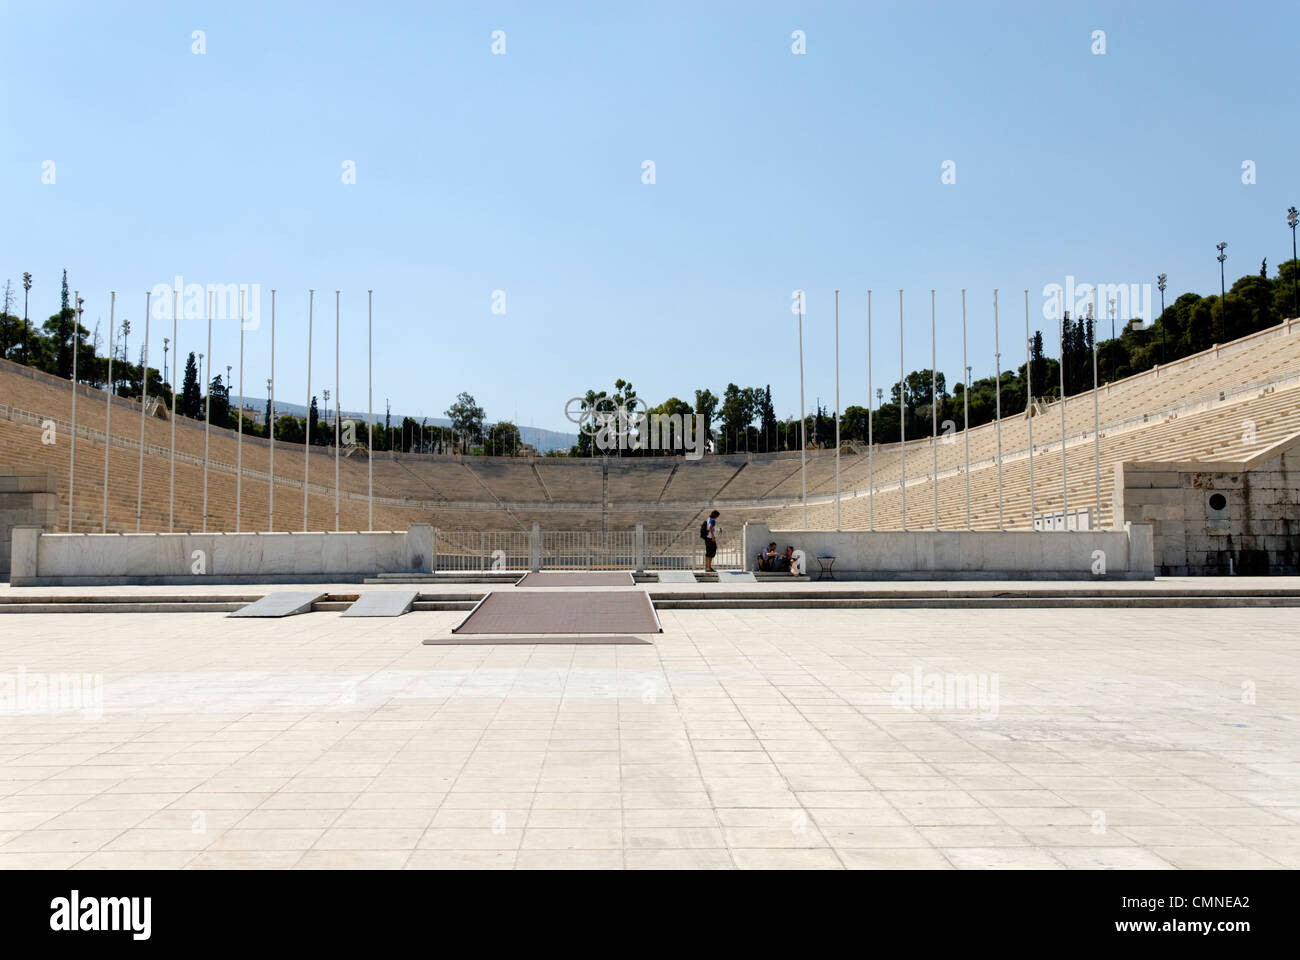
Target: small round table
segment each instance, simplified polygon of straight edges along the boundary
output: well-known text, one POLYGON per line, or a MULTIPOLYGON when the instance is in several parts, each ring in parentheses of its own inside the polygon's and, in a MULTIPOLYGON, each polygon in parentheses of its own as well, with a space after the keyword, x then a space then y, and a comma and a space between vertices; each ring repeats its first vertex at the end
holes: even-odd
POLYGON ((833 568, 836 556, 818 556, 817 559, 820 567, 818 580, 834 580, 833 568))

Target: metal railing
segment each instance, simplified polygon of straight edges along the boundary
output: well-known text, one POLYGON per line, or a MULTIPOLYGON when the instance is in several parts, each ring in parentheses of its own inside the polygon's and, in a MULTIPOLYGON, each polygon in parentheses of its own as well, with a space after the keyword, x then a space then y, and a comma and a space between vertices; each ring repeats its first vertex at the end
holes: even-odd
MULTIPOLYGON (((703 541, 682 530, 621 530, 601 532, 585 531, 541 530, 534 526, 533 531, 435 531, 436 570, 452 572, 554 570, 662 570, 703 568, 705 550, 703 541)), ((745 569, 739 536, 724 536, 720 539, 713 565, 719 569, 745 569)))

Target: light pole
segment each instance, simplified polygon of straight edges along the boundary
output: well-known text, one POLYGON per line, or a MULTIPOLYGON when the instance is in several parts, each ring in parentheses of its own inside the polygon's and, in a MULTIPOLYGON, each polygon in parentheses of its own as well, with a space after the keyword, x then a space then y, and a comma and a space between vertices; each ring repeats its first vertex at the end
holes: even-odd
POLYGON ((107 378, 104 455, 104 472, 102 514, 101 533, 107 533, 108 488, 109 484, 109 454, 112 443, 111 434, 111 403, 113 396, 112 366, 115 352, 113 340, 114 336, 113 332, 115 324, 115 292, 110 292, 109 352, 107 378))
POLYGON ((122 326, 123 354, 123 364, 128 366, 128 377, 129 375, 129 356, 127 348, 128 341, 131 328, 129 320, 124 318, 122 326))
MULTIPOLYGON (((1112 338, 1110 351, 1111 357, 1111 382, 1115 382, 1115 358, 1114 354, 1116 337, 1115 328, 1116 301, 1113 297, 1108 300, 1109 311, 1112 329, 1112 338)), ((1095 328, 1094 330, 1094 355, 1096 351, 1095 347, 1096 343, 1095 328)))
POLYGON ((168 365, 167 367, 169 350, 170 348, 171 338, 167 337, 164 337, 164 359, 163 372, 164 385, 168 384, 168 365))
POLYGON ((1160 273, 1157 278, 1157 285, 1161 295, 1161 325, 1162 341, 1161 364, 1165 364, 1165 330, 1166 324, 1163 319, 1163 315, 1165 311, 1165 304, 1164 295, 1167 283, 1167 275, 1164 273, 1160 273))
POLYGON ((1296 316, 1300 316, 1300 270, 1300 266, 1297 262, 1296 243, 1296 232, 1297 224, 1300 220, 1300 214, 1295 206, 1291 206, 1287 212, 1287 221, 1292 231, 1293 237, 1293 310, 1296 316))
POLYGON ((1217 258, 1220 265, 1221 275, 1220 329, 1219 334, 1219 342, 1222 343, 1224 339, 1226 302, 1226 292, 1224 270, 1224 263, 1226 259, 1225 249, 1228 244, 1225 242, 1221 242, 1215 246, 1219 252, 1217 258))
MULTIPOLYGON (((27 291, 31 290, 31 274, 23 270, 22 277, 22 362, 27 364, 27 291)), ((1291 207, 1292 211, 1295 211, 1295 207, 1291 207)))

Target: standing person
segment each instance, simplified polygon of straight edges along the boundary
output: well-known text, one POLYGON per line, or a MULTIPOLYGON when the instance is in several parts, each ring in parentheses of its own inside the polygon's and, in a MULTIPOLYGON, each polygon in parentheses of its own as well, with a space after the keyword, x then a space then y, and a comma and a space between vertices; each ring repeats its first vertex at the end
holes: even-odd
POLYGON ((701 536, 705 541, 705 552, 704 569, 706 573, 713 572, 712 562, 717 552, 717 535, 718 531, 717 522, 719 511, 713 510, 700 529, 701 536))

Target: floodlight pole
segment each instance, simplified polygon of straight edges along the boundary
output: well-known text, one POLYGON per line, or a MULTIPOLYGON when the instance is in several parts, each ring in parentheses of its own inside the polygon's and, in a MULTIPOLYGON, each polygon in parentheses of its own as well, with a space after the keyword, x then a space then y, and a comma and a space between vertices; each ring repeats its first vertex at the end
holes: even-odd
POLYGON ((136 531, 138 534, 141 530, 143 471, 145 444, 145 411, 147 404, 147 366, 150 324, 151 292, 146 293, 146 323, 142 361, 140 427, 139 458, 137 492, 136 531))
POLYGON ((935 289, 931 288, 932 310, 932 394, 931 398, 932 418, 932 479, 934 525, 935 531, 939 530, 939 501, 937 475, 937 374, 936 370, 937 360, 935 312, 935 289))
POLYGON ((101 532, 107 533, 108 488, 109 484, 109 453, 111 446, 111 404, 114 391, 113 384, 112 368, 115 350, 114 336, 115 322, 115 292, 110 292, 110 310, 109 355, 107 377, 105 435, 102 523, 101 532))

